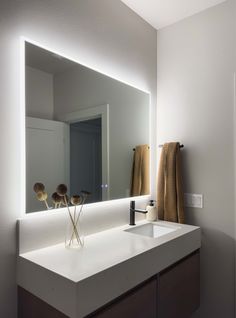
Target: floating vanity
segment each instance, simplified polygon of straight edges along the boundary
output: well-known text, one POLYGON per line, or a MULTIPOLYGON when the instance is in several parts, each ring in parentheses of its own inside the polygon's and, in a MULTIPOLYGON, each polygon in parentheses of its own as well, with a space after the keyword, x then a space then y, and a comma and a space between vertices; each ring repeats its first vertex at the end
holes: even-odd
POLYGON ((199 265, 200 227, 172 223, 162 221, 149 223, 145 221, 139 221, 135 227, 126 226, 118 227, 87 236, 85 240, 85 246, 80 249, 66 249, 63 244, 54 245, 20 254, 18 260, 19 312, 19 318, 40 317, 61 318, 66 317, 78 318, 83 317, 95 317, 99 318, 116 317, 175 318, 188 318, 199 305, 199 265))

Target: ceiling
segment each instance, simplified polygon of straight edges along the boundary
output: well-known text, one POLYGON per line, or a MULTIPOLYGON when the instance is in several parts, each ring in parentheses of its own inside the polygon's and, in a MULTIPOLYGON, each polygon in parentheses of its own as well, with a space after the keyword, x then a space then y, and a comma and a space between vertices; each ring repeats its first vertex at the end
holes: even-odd
POLYGON ((227 1, 225 0, 120 0, 124 3, 145 20, 155 28, 159 29, 172 24, 185 18, 195 14, 208 8, 214 6, 218 4, 227 1))

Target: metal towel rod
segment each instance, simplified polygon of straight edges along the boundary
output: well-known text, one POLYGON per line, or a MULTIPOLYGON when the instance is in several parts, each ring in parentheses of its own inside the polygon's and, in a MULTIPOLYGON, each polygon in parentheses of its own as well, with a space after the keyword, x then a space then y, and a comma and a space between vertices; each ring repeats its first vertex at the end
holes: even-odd
MULTIPOLYGON (((180 144, 179 148, 184 148, 184 145, 182 144, 180 144)), ((162 148, 163 146, 164 145, 159 145, 159 148, 162 148)))
MULTIPOLYGON (((133 148, 133 152, 134 151, 137 149, 133 148)), ((147 148, 150 149, 150 147, 147 148)))
MULTIPOLYGON (((184 148, 184 145, 182 144, 180 144, 179 148, 184 148)), ((163 147, 163 146, 162 144, 157 147, 161 148, 163 147)), ((133 151, 135 151, 135 148, 133 148, 133 151)), ((150 149, 150 147, 147 148, 150 149)))

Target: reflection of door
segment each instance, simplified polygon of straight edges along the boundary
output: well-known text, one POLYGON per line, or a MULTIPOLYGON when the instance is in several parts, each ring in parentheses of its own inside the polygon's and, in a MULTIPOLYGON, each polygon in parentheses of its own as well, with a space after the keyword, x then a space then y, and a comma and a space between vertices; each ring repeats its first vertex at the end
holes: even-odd
POLYGON ((102 201, 109 200, 110 197, 109 192, 110 191, 109 186, 109 128, 109 104, 104 105, 86 108, 82 108, 74 112, 63 114, 57 117, 58 119, 64 122, 71 124, 75 123, 82 122, 94 119, 101 118, 101 150, 102 156, 101 154, 102 162, 102 201))
POLYGON ((33 189, 34 183, 41 182, 45 184, 47 192, 49 196, 49 203, 51 203, 51 194, 55 191, 58 184, 63 183, 69 184, 68 161, 65 140, 65 136, 67 136, 69 128, 67 124, 60 122, 36 118, 26 117, 26 168, 27 166, 26 175, 26 211, 31 212, 45 210, 46 206, 41 202, 37 201, 33 189))
POLYGON ((97 118, 97 119, 82 121, 75 123, 70 124, 70 178, 71 194, 75 194, 82 190, 87 190, 93 194, 88 198, 88 202, 97 202, 102 200, 102 164, 101 141, 101 118, 97 118))

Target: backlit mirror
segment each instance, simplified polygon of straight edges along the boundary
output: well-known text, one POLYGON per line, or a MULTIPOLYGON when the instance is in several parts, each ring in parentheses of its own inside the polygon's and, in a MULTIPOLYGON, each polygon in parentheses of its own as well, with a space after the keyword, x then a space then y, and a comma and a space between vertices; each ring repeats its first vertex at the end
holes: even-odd
POLYGON ((139 147, 145 145, 149 148, 149 94, 74 62, 54 53, 25 41, 25 79, 26 107, 26 212, 32 212, 46 210, 44 203, 37 200, 33 187, 36 182, 41 182, 45 185, 48 196, 48 206, 52 208, 51 196, 59 183, 67 184, 69 195, 78 194, 82 189, 91 192, 87 203, 123 198, 135 195, 149 194, 149 185, 143 189, 138 184, 143 173, 148 174, 149 160, 145 163, 140 156, 134 165, 134 155, 139 147), (136 194, 133 188, 138 185, 141 189, 136 194))

